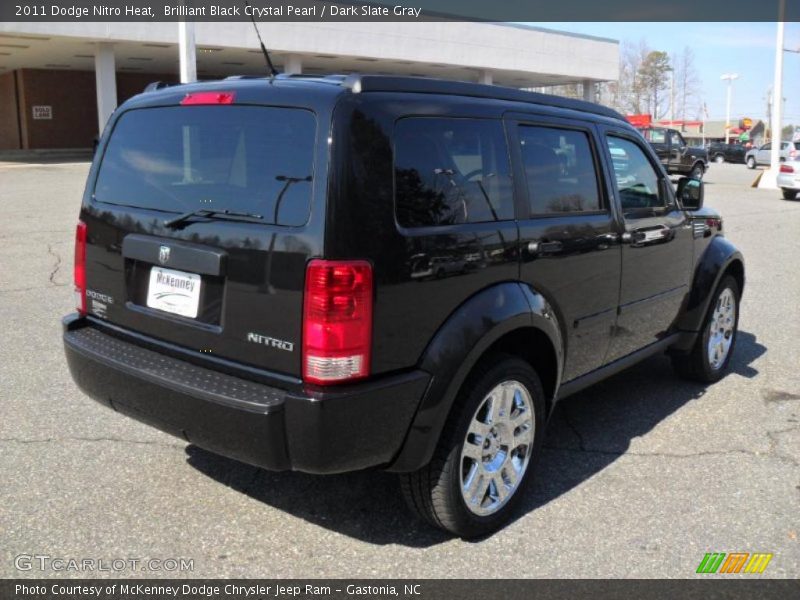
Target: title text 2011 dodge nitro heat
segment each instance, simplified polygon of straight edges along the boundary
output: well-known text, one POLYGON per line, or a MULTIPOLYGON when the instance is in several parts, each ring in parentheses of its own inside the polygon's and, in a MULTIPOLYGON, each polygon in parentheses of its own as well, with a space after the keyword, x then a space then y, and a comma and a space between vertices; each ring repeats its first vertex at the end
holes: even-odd
POLYGON ((744 275, 743 257, 722 234, 721 216, 703 206, 703 182, 684 177, 675 189, 648 143, 618 113, 594 104, 491 86, 400 77, 360 76, 311 78, 281 76, 268 79, 242 78, 149 90, 122 105, 107 124, 89 174, 77 231, 75 259, 76 314, 64 318, 64 342, 71 373, 80 387, 97 401, 207 449, 266 469, 332 473, 376 467, 399 473, 408 504, 432 524, 466 537, 489 533, 508 520, 541 451, 545 425, 556 401, 655 353, 669 352, 678 373, 709 383, 721 378, 733 354, 744 275))

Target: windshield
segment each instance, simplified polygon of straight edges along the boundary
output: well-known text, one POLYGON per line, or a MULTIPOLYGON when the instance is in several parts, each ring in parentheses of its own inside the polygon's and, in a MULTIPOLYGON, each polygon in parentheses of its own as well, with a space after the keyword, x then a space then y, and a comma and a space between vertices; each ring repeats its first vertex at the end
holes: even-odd
POLYGON ((310 211, 316 122, 313 113, 304 109, 242 106, 190 106, 140 109, 127 112, 117 121, 102 160, 93 194, 97 201, 181 213, 197 210, 223 210, 254 213, 263 216, 264 222, 297 227, 306 223, 310 211))

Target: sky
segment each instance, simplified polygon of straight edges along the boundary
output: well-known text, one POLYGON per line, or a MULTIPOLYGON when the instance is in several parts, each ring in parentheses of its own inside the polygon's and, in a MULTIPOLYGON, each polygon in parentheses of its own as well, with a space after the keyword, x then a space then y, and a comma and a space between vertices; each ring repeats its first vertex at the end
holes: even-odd
MULTIPOLYGON (((636 44, 643 38, 652 49, 678 53, 688 46, 694 51, 696 68, 701 84, 701 92, 711 120, 725 120, 726 82, 719 79, 723 73, 736 73, 740 76, 733 84, 731 117, 734 122, 743 117, 766 119, 767 90, 773 85, 775 56, 776 23, 593 23, 571 22, 567 23, 529 23, 536 26, 615 39, 636 44)), ((800 53, 784 52, 783 95, 785 99, 783 123, 800 126, 800 53)), ((800 23, 786 23, 784 48, 800 50, 800 23)))

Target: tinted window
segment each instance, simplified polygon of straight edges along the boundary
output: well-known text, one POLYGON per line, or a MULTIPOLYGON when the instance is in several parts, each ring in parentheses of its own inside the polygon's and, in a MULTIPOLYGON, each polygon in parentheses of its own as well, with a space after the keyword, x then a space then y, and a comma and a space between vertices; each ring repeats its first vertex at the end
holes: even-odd
POLYGON ((95 198, 100 201, 182 213, 198 209, 222 209, 260 214, 266 222, 295 226, 302 225, 307 221, 310 206, 315 138, 315 119, 312 113, 298 109, 234 106, 192 106, 133 110, 124 114, 116 124, 103 158, 95 189, 95 198))
POLYGON ((660 194, 659 175, 643 151, 637 144, 625 139, 608 136, 607 141, 614 168, 616 181, 623 210, 632 210, 644 208, 662 208, 665 204, 660 194))
POLYGON ((596 211, 601 208, 596 169, 588 136, 585 132, 546 127, 521 126, 519 130, 522 160, 525 170, 531 215, 566 212, 596 211))
POLYGON ((395 187, 397 220, 402 226, 411 227, 505 220, 513 219, 513 199, 507 150, 502 125, 499 121, 466 119, 447 119, 414 117, 398 120, 395 132, 395 187))

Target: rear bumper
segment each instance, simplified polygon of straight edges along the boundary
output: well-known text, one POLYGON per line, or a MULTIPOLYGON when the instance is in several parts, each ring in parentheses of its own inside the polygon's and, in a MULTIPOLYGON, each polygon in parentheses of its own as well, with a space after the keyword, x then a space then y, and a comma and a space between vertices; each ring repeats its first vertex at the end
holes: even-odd
POLYGON ((65 318, 63 339, 67 361, 74 380, 87 395, 111 408, 210 451, 271 470, 296 470, 314 473, 336 473, 389 464, 400 449, 413 417, 430 379, 428 373, 417 371, 325 391, 288 391, 200 366, 179 358, 156 351, 104 330, 87 320, 73 315, 65 318))
POLYGON ((796 190, 800 190, 800 173, 796 174, 786 174, 780 173, 777 178, 777 186, 783 189, 796 190))

